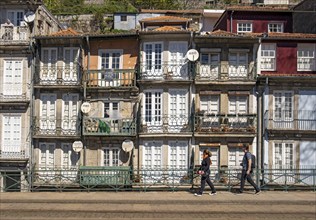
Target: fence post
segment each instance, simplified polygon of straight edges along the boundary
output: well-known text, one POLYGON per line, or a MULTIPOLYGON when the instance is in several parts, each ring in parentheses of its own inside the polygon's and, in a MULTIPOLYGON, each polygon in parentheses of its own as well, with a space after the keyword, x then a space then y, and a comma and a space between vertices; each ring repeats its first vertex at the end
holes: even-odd
POLYGON ((314 167, 313 172, 313 187, 315 193, 316 191, 316 170, 314 167))

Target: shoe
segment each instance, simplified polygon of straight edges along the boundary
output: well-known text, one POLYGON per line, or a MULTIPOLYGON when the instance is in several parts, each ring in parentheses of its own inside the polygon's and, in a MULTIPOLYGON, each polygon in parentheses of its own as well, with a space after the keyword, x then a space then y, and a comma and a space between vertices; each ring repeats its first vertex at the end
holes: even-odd
POLYGON ((242 191, 238 191, 234 194, 238 195, 242 195, 244 193, 242 191))
POLYGON ((215 192, 209 193, 210 196, 213 196, 218 194, 215 192))
POLYGON ((203 195, 199 193, 195 193, 194 196, 201 196, 203 195))
POLYGON ((259 195, 261 192, 261 190, 258 191, 257 192, 256 190, 255 195, 259 195))

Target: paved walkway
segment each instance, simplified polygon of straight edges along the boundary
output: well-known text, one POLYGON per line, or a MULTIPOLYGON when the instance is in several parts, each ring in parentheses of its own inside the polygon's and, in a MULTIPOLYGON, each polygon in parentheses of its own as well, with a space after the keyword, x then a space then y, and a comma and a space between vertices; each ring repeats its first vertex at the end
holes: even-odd
POLYGON ((311 219, 315 220, 316 214, 316 193, 303 191, 287 192, 273 191, 263 192, 259 195, 254 195, 254 192, 246 192, 242 195, 238 195, 228 192, 220 192, 215 196, 209 196, 208 191, 201 197, 196 197, 190 192, 180 192, 71 192, 43 192, 21 193, 0 193, 0 220, 25 219, 67 219, 72 220, 77 219, 282 219, 286 220, 295 219, 311 219), (250 214, 245 215, 246 211, 250 214))

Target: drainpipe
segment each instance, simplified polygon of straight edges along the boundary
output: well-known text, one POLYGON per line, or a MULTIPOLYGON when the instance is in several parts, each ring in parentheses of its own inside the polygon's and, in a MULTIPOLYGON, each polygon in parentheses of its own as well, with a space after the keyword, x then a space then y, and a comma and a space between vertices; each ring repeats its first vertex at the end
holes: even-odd
POLYGON ((230 15, 230 31, 232 34, 233 30, 232 19, 234 11, 232 11, 230 15))
MULTIPOLYGON (((90 51, 89 36, 86 36, 87 48, 88 57, 87 58, 87 73, 85 77, 90 76, 89 74, 90 72, 90 51)), ((84 150, 83 155, 84 153, 83 162, 83 166, 86 166, 86 155, 87 149, 85 137, 86 136, 82 135, 83 139, 84 146, 84 150)), ((84 82, 83 80, 83 85, 84 89, 83 100, 86 101, 86 81, 83 77, 84 82)), ((83 116, 82 119, 83 121, 83 116)), ((83 126, 83 123, 82 124, 83 126)))

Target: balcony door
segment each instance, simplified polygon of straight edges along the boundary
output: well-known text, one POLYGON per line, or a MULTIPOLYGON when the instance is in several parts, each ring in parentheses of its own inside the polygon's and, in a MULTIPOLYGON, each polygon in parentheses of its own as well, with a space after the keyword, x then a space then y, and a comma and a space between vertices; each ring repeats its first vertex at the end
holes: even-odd
POLYGON ((293 116, 293 92, 289 91, 280 91, 274 93, 274 128, 285 129, 291 129, 294 127, 293 116))
POLYGON ((20 26, 23 21, 24 11, 20 10, 8 10, 7 13, 7 19, 9 19, 11 23, 15 26, 20 26))
POLYGON ((147 132, 151 133, 154 132, 162 132, 162 126, 163 122, 162 113, 162 90, 153 90, 149 91, 145 91, 144 96, 144 105, 143 103, 144 108, 143 112, 144 118, 144 124, 147 128, 147 132))
POLYGON ((77 48, 65 48, 64 51, 64 64, 63 77, 63 81, 66 83, 76 83, 78 80, 79 67, 78 63, 79 59, 79 49, 77 48))
POLYGON ((19 98, 15 96, 21 96, 22 94, 22 77, 23 67, 22 60, 5 60, 4 63, 4 69, 3 90, 3 95, 7 98, 11 98, 9 99, 15 98, 19 98))
POLYGON ((144 75, 143 78, 147 78, 154 79, 159 78, 161 79, 163 75, 163 44, 159 42, 153 42, 149 43, 145 43, 144 45, 143 58, 142 71, 144 75))
POLYGON ((184 89, 170 89, 169 92, 169 105, 168 126, 168 131, 171 132, 179 132, 183 129, 189 128, 188 127, 188 95, 188 91, 184 89))
POLYGON ((76 134, 78 130, 78 116, 79 112, 78 108, 79 104, 79 95, 77 94, 65 94, 63 95, 62 104, 62 132, 65 134, 76 134))
POLYGON ((3 157, 10 158, 16 158, 21 156, 21 144, 22 146, 21 137, 21 115, 14 115, 16 116, 8 115, 3 115, 2 120, 2 126, 3 130, 2 135, 1 154, 3 157))
POLYGON ((56 102, 57 98, 56 94, 51 94, 47 93, 45 94, 41 94, 40 101, 40 119, 39 117, 40 124, 40 128, 41 134, 55 134, 56 132, 56 122, 57 124, 56 115, 56 102))
POLYGON ((56 83, 57 77, 57 48, 43 48, 42 51, 41 63, 40 78, 41 83, 46 84, 52 84, 56 83))
POLYGON ((172 78, 179 78, 184 79, 188 78, 188 65, 186 62, 186 58, 185 58, 187 50, 188 50, 187 46, 187 42, 183 42, 171 41, 169 45, 169 60, 167 76, 169 75, 170 73, 172 78))
POLYGON ((248 100, 248 96, 241 96, 229 95, 229 113, 230 115, 228 117, 229 127, 234 128, 245 128, 247 124, 247 116, 242 116, 246 114, 247 114, 248 110, 248 104, 247 106, 248 100))
POLYGON ((99 50, 99 67, 100 71, 98 74, 98 82, 99 86, 106 87, 116 87, 121 85, 122 81, 122 73, 115 71, 116 70, 122 69, 123 63, 123 55, 122 57, 123 51, 121 50, 99 50))

